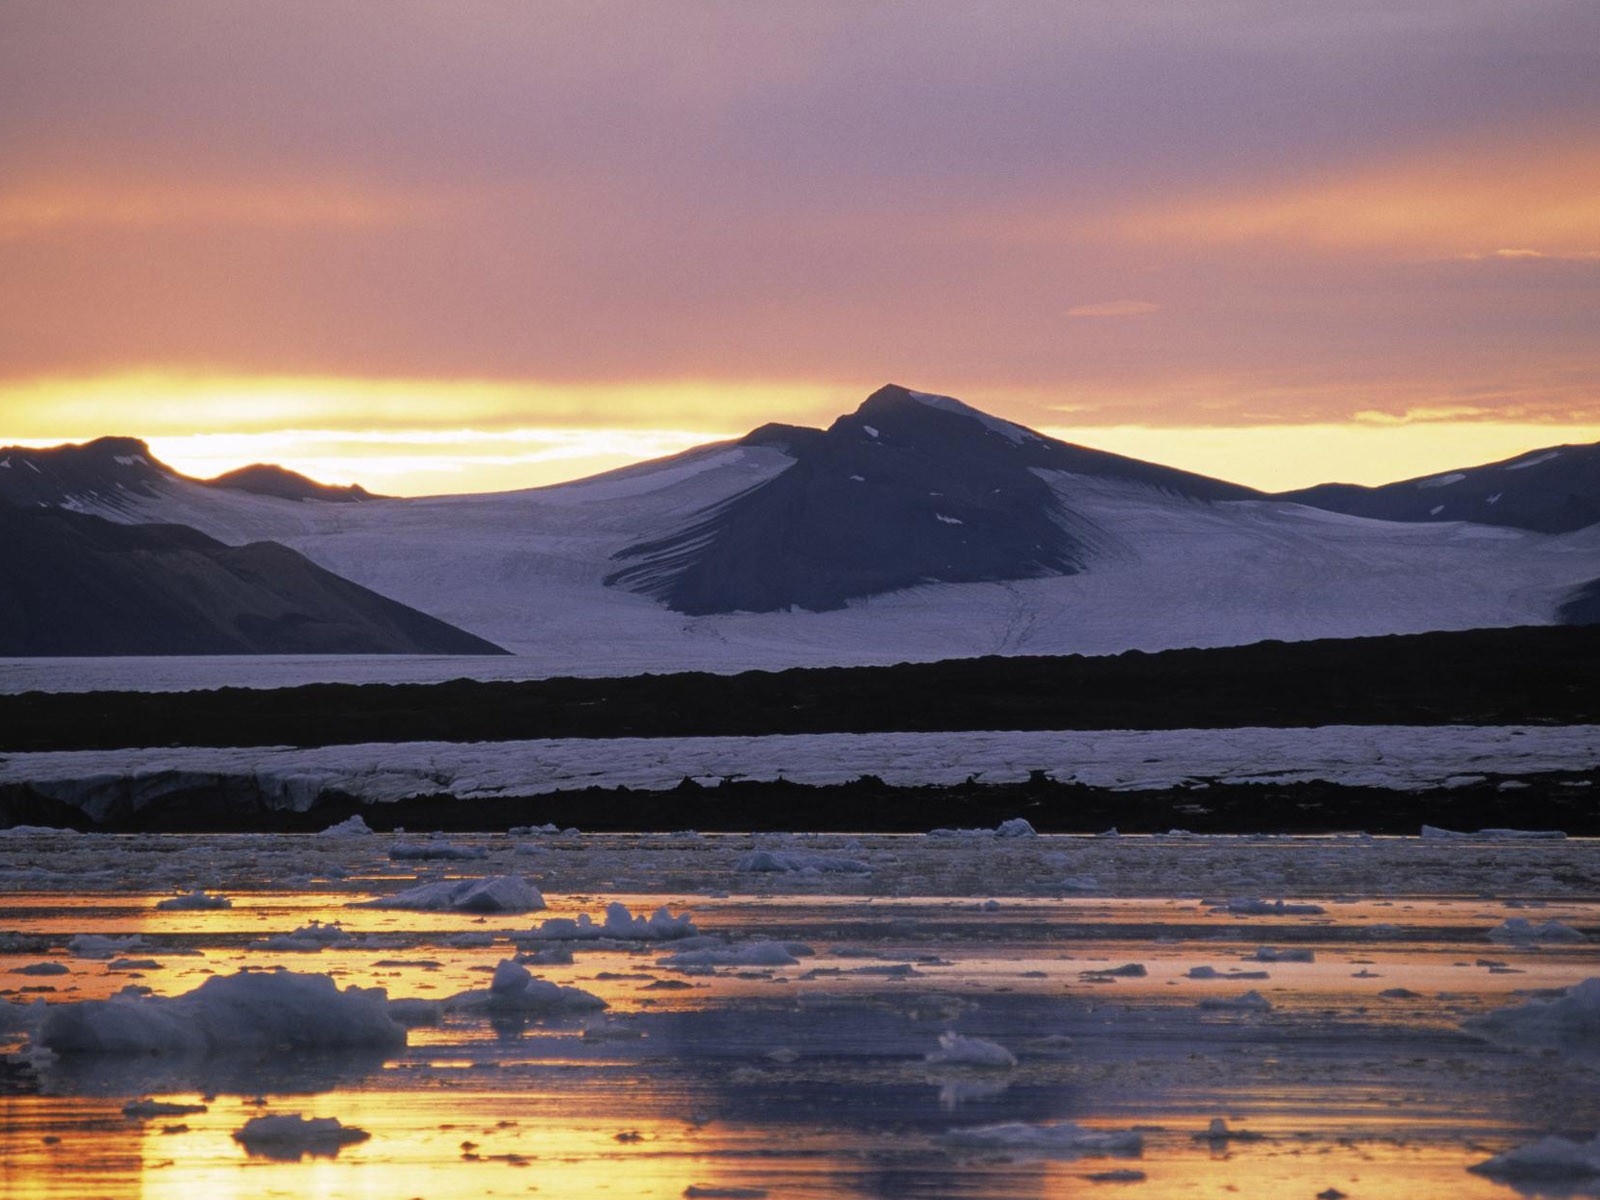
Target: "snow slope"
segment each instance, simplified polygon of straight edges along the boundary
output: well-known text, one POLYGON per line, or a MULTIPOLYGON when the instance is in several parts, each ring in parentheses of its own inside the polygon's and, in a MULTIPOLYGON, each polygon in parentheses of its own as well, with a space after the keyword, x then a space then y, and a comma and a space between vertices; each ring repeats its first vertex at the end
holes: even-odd
MULTIPOLYGON (((719 444, 571 484, 511 493, 325 504, 228 491, 170 476, 118 495, 113 506, 89 497, 81 506, 116 520, 185 523, 231 544, 264 539, 282 541, 331 571, 515 651, 517 661, 316 665, 283 679, 497 677, 890 662, 992 654, 1098 653, 1553 622, 1562 599, 1600 573, 1600 525, 1558 535, 1456 522, 1408 523, 1368 520, 1268 498, 1222 499, 1184 494, 1153 468, 1106 469, 1109 457, 1051 442, 1058 462, 1069 452, 1085 457, 1084 471, 1030 467, 1056 498, 1085 561, 1077 574, 987 582, 928 584, 857 598, 834 610, 684 615, 647 596, 604 585, 623 550, 692 529, 711 510, 776 479, 798 461, 781 442, 719 444)), ((72 672, 0 661, 0 689, 72 685, 72 672)), ((976 434, 1034 454, 1009 425, 976 414, 976 434)), ((256 680, 255 669, 234 675, 198 669, 177 674, 176 686, 256 680)), ((910 392, 943 418, 967 410, 910 392)))

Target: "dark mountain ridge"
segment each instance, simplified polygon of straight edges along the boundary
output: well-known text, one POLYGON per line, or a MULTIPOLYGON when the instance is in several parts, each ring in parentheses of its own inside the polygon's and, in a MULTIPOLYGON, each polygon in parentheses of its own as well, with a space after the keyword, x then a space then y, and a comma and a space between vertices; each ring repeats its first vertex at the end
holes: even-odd
POLYGON ((123 524, 58 508, 0 505, 0 560, 12 565, 0 577, 0 656, 30 656, 210 654, 503 654, 500 647, 329 572, 289 548, 267 541, 233 548, 183 525, 123 524))
POLYGON ((772 424, 755 429, 741 444, 777 447, 796 461, 780 474, 703 512, 698 519, 669 535, 621 550, 607 584, 652 596, 684 614, 837 609, 856 598, 923 584, 1013 580, 1078 573, 1093 555, 1100 538, 1092 523, 1070 510, 1038 472, 1053 470, 1132 481, 1193 501, 1260 498, 1252 489, 1049 439, 953 401, 888 384, 824 431, 772 424))

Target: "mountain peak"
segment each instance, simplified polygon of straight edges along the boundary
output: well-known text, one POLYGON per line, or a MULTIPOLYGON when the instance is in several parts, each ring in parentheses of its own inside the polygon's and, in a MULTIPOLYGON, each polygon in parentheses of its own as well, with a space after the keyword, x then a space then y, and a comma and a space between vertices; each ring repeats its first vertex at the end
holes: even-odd
POLYGON ((338 503, 357 502, 380 498, 357 484, 343 486, 320 483, 306 476, 278 465, 257 463, 237 469, 204 481, 206 486, 239 491, 297 501, 312 500, 338 503))
POLYGON ((16 446, 0 448, 0 499, 21 507, 64 506, 90 499, 118 508, 129 495, 154 496, 156 483, 177 473, 153 456, 144 440, 126 436, 104 436, 85 443, 38 448, 16 446))

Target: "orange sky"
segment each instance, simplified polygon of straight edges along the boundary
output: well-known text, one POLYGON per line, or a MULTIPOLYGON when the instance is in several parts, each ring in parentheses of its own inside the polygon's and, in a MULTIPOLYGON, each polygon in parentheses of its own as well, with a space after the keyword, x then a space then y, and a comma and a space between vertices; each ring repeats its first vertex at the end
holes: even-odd
POLYGON ((1581 2, 1284 4, 1275 0, 1131 0, 1117 5, 589 4, 562 7, 182 0, 102 6, 11 0, 0 22, 0 442, 143 435, 174 464, 203 474, 266 457, 326 478, 402 493, 536 485, 744 431, 769 419, 822 425, 887 380, 949 394, 1050 433, 1271 488, 1336 478, 1378 482, 1600 435, 1600 6, 1581 2))

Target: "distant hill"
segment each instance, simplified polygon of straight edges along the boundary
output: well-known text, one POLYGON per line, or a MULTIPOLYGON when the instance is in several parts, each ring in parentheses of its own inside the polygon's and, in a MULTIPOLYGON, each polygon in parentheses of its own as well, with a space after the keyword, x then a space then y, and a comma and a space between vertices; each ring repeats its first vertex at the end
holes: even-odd
POLYGON ((1325 484, 1280 494, 1280 498, 1332 511, 1381 520, 1413 522, 1458 521, 1552 533, 1570 532, 1600 523, 1600 444, 1556 446, 1529 452, 1510 459, 1373 487, 1348 484, 1325 484))
POLYGON ((501 654, 502 648, 324 570, 289 548, 267 541, 232 548, 186 526, 146 524, 128 525, 60 509, 0 506, 0 558, 8 567, 0 576, 0 656, 30 656, 210 654, 501 654))
POLYGON ((358 484, 339 486, 319 483, 301 474, 273 464, 252 464, 203 481, 207 486, 240 491, 298 501, 312 500, 334 503, 358 502, 381 498, 367 491, 358 484))

